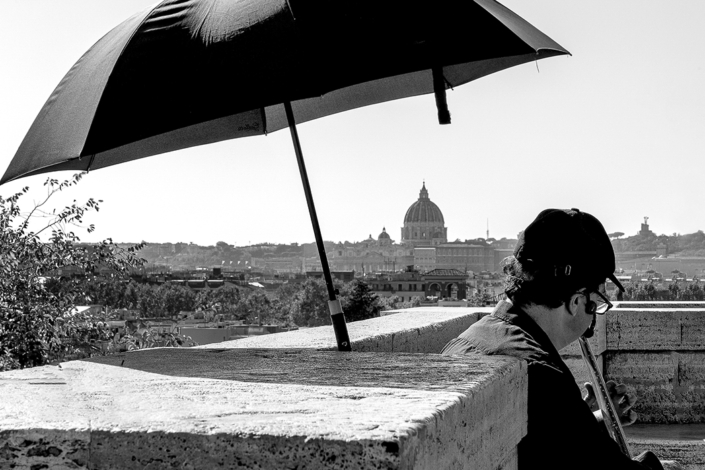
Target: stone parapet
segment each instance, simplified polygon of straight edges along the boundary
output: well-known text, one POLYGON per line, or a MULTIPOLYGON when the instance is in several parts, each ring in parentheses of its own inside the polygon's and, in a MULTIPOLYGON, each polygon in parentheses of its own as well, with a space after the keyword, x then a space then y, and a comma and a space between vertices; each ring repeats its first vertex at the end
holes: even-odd
MULTIPOLYGON (((400 310, 396 313, 373 319, 349 323, 347 326, 353 350, 357 352, 398 352, 421 353, 439 353, 448 341, 456 337, 480 318, 492 312, 492 307, 477 308, 459 307, 419 307, 410 309, 400 310)), ((307 348, 318 350, 337 350, 333 329, 329 326, 321 326, 288 332, 240 339, 221 343, 198 346, 202 348, 307 348)))
POLYGON ((290 468, 298 465, 306 468, 467 469, 517 469, 516 446, 526 432, 527 365, 512 358, 388 353, 343 353, 311 350, 185 349, 163 348, 53 366, 0 373, 0 467, 33 468, 290 468))
POLYGON ((637 394, 638 400, 634 408, 641 423, 705 423, 705 302, 630 302, 617 302, 616 308, 607 314, 606 337, 606 351, 604 355, 604 370, 606 378, 627 384, 630 392, 637 394))

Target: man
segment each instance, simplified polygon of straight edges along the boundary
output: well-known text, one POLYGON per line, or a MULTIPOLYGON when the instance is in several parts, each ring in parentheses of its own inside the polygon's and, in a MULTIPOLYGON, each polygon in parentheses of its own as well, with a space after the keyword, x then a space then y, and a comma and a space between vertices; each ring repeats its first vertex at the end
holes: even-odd
MULTIPOLYGON (((623 292, 623 287, 614 276, 615 264, 614 251, 602 224, 593 216, 575 209, 565 210, 549 209, 542 212, 521 234, 513 256, 505 262, 506 294, 511 301, 501 301, 492 314, 483 318, 446 345, 442 353, 447 355, 473 352, 490 355, 507 355, 528 361, 528 430, 518 449, 519 468, 523 470, 544 469, 585 469, 596 470, 663 469, 653 453, 647 452, 632 460, 621 452, 583 398, 573 376, 557 352, 583 335, 592 336, 597 314, 604 314, 611 306, 604 291, 607 277, 623 292)), ((634 399, 626 397, 624 386, 619 386, 620 411, 627 423, 636 418, 630 410, 634 399)))

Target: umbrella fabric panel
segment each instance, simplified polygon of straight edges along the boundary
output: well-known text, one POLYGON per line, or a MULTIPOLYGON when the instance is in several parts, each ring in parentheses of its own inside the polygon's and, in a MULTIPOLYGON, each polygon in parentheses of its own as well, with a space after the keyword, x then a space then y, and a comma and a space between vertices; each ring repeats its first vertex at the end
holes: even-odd
POLYGON ((157 7, 140 27, 115 65, 96 113, 82 154, 94 154, 151 136, 261 107, 320 96, 358 83, 415 72, 437 66, 536 52, 514 35, 506 34, 506 27, 477 4, 463 0, 444 0, 444 9, 430 9, 437 14, 429 14, 420 2, 399 1, 373 2, 313 1, 293 2, 291 12, 283 1, 257 1, 258 8, 240 10, 254 2, 194 1, 173 0, 157 7))
MULTIPOLYGON (((2 182, 7 181, 10 173, 15 176, 31 174, 32 170, 48 167, 80 156, 96 109, 103 90, 115 62, 130 37, 130 33, 141 23, 149 12, 143 12, 130 18, 108 33, 81 57, 61 81, 42 108, 20 146, 2 182)), ((44 171, 54 171, 50 168, 44 171)))
POLYGON ((512 11, 505 7, 501 4, 494 0, 473 0, 482 7, 489 13, 501 22, 507 29, 511 31, 520 39, 533 49, 537 51, 544 49, 549 49, 557 51, 562 51, 563 55, 570 53, 549 37, 512 11))

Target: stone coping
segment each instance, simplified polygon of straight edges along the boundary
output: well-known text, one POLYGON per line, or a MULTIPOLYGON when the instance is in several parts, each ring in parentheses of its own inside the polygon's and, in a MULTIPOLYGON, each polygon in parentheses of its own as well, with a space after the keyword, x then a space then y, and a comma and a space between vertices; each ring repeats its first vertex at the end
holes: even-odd
MULTIPOLYGON (((409 309, 400 310, 396 313, 377 318, 348 323, 347 326, 353 350, 357 351, 439 353, 447 342, 454 338, 484 315, 490 314, 493 308, 487 307, 478 308, 466 307, 418 307, 409 309)), ((319 350, 337 350, 334 332, 331 326, 320 326, 281 333, 245 338, 214 344, 202 345, 197 348, 307 348, 319 350)))
POLYGON ((188 349, 162 348, 85 361, 0 373, 0 468, 12 463, 20 468, 46 465, 50 468, 217 468, 287 468, 305 464, 306 468, 402 468, 409 469, 468 468, 487 469, 516 468, 516 445, 526 432, 527 375, 524 362, 502 357, 461 356, 449 357, 432 354, 348 353, 306 350, 188 349))
POLYGON ((616 301, 612 303, 616 309, 633 308, 646 308, 650 309, 671 308, 696 308, 705 309, 705 301, 616 301))

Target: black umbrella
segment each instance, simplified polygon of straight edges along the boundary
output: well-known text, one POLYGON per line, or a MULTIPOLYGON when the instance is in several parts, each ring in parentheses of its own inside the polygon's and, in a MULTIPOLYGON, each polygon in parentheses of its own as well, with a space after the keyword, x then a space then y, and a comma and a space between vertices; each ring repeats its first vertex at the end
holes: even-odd
POLYGON ((569 52, 494 0, 373 0, 167 0, 123 22, 103 37, 71 68, 39 113, 0 183, 26 176, 57 170, 93 170, 165 152, 241 137, 263 134, 290 127, 329 295, 329 302, 339 350, 350 350, 344 317, 334 290, 296 130, 297 123, 380 102, 435 92, 440 124, 450 123, 445 90, 512 66, 569 52))

